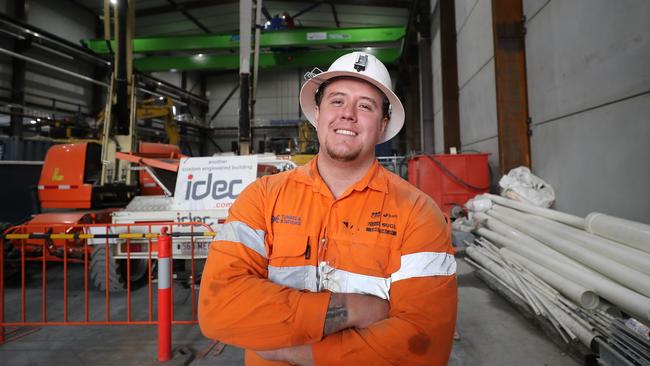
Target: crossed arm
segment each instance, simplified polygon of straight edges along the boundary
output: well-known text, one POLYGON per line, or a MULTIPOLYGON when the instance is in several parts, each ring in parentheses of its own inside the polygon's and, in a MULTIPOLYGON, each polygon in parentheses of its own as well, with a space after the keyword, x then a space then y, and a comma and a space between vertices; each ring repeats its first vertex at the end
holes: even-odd
MULTIPOLYGON (((332 293, 330 299, 326 313, 323 329, 323 337, 332 334, 348 328, 365 328, 378 321, 388 318, 389 302, 373 296, 356 294, 342 293, 332 293)), ((311 345, 292 346, 275 350, 263 351, 255 351, 259 356, 270 361, 283 361, 288 362, 293 365, 298 365, 305 366, 314 364, 311 345)))

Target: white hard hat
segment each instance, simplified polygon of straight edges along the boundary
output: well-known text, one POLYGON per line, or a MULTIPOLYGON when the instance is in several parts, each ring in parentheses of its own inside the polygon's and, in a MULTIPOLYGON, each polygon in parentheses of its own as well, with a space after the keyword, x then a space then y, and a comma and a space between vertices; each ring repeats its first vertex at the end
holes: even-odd
POLYGON ((335 77, 346 76, 358 78, 367 81, 381 90, 388 99, 390 106, 389 120, 383 134, 377 143, 382 143, 387 141, 394 137, 401 129, 404 123, 405 115, 403 105, 391 88, 391 78, 384 64, 373 55, 361 52, 353 52, 340 57, 331 65, 327 71, 315 75, 306 81, 300 92, 300 105, 304 114, 313 126, 317 128, 317 122, 315 118, 315 110, 316 106, 315 95, 322 83, 335 77))

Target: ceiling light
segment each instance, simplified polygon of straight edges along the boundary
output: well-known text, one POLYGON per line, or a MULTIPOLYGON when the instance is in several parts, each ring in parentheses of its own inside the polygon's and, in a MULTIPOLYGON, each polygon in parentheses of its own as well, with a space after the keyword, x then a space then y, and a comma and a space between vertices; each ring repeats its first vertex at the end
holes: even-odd
POLYGON ((37 124, 37 121, 35 120, 31 120, 30 123, 33 124, 37 124))

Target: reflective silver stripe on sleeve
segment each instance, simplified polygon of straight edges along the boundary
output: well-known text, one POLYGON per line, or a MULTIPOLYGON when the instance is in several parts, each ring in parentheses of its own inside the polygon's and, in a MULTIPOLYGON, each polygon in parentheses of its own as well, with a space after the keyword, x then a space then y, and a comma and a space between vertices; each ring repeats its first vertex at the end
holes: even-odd
POLYGON ((456 262, 453 255, 443 252, 421 252, 401 256, 401 266, 399 270, 391 275, 392 282, 396 282, 402 280, 416 277, 439 276, 448 276, 456 273, 456 262))
POLYGON ((222 225, 216 236, 215 240, 221 240, 241 243, 248 248, 258 253, 265 258, 269 258, 267 256, 264 238, 265 238, 265 231, 261 230, 256 230, 242 222, 237 221, 233 221, 222 225))
POLYGON ((336 293, 352 293, 373 295, 386 300, 390 299, 390 289, 391 279, 360 274, 330 267, 327 263, 321 263, 320 272, 321 284, 323 288, 336 293))
POLYGON ((268 279, 277 284, 300 290, 308 290, 312 292, 317 292, 316 271, 316 266, 307 265, 305 266, 280 267, 268 266, 268 279))

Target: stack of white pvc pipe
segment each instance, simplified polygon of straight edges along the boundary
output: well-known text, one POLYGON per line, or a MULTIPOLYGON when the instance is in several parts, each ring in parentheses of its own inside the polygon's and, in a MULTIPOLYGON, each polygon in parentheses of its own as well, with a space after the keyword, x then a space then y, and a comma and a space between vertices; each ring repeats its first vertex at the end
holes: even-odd
POLYGON ((532 308, 536 314, 546 316, 564 338, 578 339, 588 347, 596 334, 603 335, 611 317, 599 308, 599 302, 610 303, 643 323, 650 324, 650 226, 598 213, 589 214, 586 219, 549 209, 542 208, 494 195, 484 195, 492 199, 493 207, 484 213, 472 213, 475 222, 479 224, 474 232, 481 237, 467 249, 470 263, 483 269, 503 285, 508 287, 532 308))

